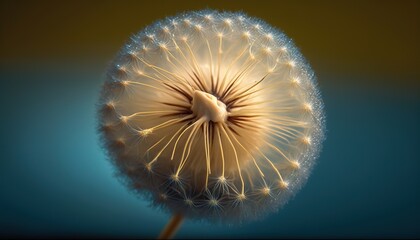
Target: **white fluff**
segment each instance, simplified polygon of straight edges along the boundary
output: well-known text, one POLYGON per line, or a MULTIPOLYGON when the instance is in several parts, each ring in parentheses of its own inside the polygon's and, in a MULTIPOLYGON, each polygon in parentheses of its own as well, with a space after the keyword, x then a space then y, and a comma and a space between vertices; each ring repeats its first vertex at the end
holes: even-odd
POLYGON ((324 128, 324 118, 321 99, 316 87, 314 74, 291 41, 282 33, 258 19, 251 18, 241 13, 207 11, 186 13, 157 22, 131 38, 114 61, 108 72, 108 81, 104 84, 99 106, 99 124, 101 136, 112 160, 129 186, 144 195, 150 196, 154 203, 176 213, 181 213, 190 218, 213 219, 232 222, 252 219, 283 205, 305 182, 320 151, 324 128))

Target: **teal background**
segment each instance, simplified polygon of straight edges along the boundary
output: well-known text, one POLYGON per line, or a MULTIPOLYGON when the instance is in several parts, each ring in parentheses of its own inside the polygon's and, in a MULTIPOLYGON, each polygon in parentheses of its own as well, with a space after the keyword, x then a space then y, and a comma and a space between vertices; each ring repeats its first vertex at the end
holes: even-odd
POLYGON ((411 1, 376 1, 341 3, 322 1, 317 4, 306 2, 280 2, 258 1, 258 6, 247 2, 172 3, 164 1, 148 5, 144 2, 67 2, 56 5, 52 2, 37 3, 1 1, 0 45, 1 49, 0 94, 1 111, 0 124, 0 237, 85 237, 89 238, 156 237, 170 216, 128 191, 114 176, 114 169, 101 149, 95 127, 95 106, 108 63, 129 36, 154 20, 188 9, 210 8, 240 10, 264 19, 282 29, 293 38, 316 72, 327 115, 327 136, 321 155, 307 184, 282 210, 258 221, 237 226, 212 225, 204 222, 186 221, 178 233, 177 238, 303 238, 310 237, 335 238, 364 237, 409 238, 420 237, 420 142, 419 33, 419 3, 411 1))

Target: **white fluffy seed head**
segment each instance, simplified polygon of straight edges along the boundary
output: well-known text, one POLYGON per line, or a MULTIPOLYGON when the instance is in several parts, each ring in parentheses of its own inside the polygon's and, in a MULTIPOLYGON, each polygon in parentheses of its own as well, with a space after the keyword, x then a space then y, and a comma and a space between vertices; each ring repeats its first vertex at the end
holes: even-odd
POLYGON ((324 119, 321 99, 316 87, 314 74, 296 48, 285 35, 258 19, 251 18, 241 13, 207 11, 186 13, 157 22, 131 38, 121 51, 108 72, 108 79, 104 85, 99 104, 99 127, 104 145, 116 166, 132 188, 144 195, 148 195, 157 205, 192 218, 215 219, 226 221, 239 221, 252 219, 282 206, 305 182, 319 153, 323 139, 324 119))

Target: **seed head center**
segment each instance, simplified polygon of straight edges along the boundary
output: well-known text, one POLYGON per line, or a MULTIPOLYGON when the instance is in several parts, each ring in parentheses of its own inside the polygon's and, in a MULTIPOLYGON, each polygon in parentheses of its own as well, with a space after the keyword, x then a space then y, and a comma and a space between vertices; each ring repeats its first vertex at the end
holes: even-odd
POLYGON ((198 90, 196 90, 193 95, 192 104, 191 109, 197 118, 203 118, 207 121, 220 122, 225 122, 227 118, 227 114, 226 105, 222 102, 217 99, 214 95, 198 90))

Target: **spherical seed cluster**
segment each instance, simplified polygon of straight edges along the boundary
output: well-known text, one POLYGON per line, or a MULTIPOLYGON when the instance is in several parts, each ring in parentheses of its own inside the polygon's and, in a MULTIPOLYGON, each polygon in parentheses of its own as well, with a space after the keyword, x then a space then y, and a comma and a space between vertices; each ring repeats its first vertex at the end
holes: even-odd
POLYGON ((298 51, 284 34, 263 22, 240 13, 208 11, 186 13, 157 22, 131 38, 121 51, 108 72, 108 79, 103 87, 99 110, 100 130, 104 144, 116 166, 132 188, 143 194, 148 194, 157 205, 192 218, 217 219, 224 221, 237 221, 254 218, 270 210, 276 210, 288 200, 306 180, 318 154, 323 137, 324 121, 321 98, 316 88, 314 75, 298 51))

